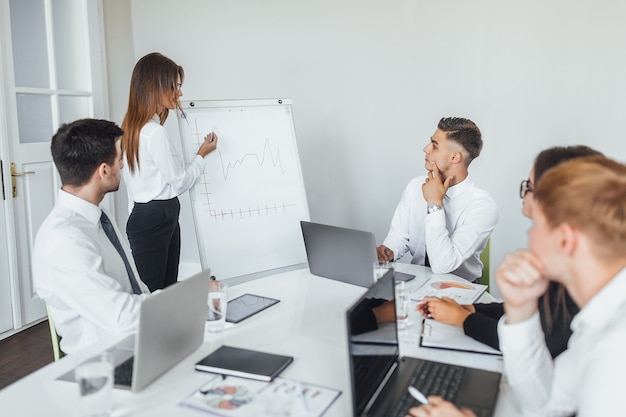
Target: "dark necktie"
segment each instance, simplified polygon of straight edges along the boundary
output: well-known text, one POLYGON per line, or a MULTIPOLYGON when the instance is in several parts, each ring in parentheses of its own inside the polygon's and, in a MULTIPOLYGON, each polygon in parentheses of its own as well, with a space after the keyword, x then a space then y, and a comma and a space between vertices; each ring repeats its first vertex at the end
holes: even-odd
POLYGON ((143 294, 136 279, 127 257, 124 251, 113 227, 107 215, 102 211, 100 222, 105 233, 119 254, 121 256, 128 274, 130 283, 134 294, 143 294))
POLYGON ((429 257, 428 256, 427 251, 425 254, 425 265, 426 267, 430 267, 429 257))

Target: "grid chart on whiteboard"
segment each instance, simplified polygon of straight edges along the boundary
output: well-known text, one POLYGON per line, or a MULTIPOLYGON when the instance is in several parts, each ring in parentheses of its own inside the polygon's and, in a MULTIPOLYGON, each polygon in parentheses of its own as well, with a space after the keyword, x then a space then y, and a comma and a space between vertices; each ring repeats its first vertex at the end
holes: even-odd
MULTIPOLYGON (((189 127, 189 135, 193 137, 193 144, 196 150, 209 132, 215 131, 219 137, 217 149, 206 157, 207 161, 204 172, 194 187, 194 194, 209 219, 220 221, 242 219, 256 216, 267 216, 282 215, 298 206, 293 198, 293 192, 301 186, 288 171, 298 169, 293 160, 295 154, 290 132, 280 131, 267 131, 268 127, 267 114, 260 115, 261 119, 247 126, 236 126, 237 115, 235 110, 230 118, 228 112, 217 113, 213 126, 204 125, 192 115, 186 116, 189 127), (240 137, 246 134, 246 140, 241 143, 233 143, 232 137, 240 137)), ((271 117, 282 117, 275 114, 271 117)), ((291 114, 285 113, 285 117, 291 114)))
POLYGON ((299 222, 309 218, 306 196, 301 172, 290 103, 283 103, 279 100, 232 100, 191 102, 184 105, 185 113, 179 113, 179 125, 183 147, 189 159, 193 158, 207 134, 214 131, 218 137, 217 148, 205 157, 205 168, 190 191, 194 221, 202 267, 211 267, 211 273, 224 279, 301 264, 307 261, 299 222))

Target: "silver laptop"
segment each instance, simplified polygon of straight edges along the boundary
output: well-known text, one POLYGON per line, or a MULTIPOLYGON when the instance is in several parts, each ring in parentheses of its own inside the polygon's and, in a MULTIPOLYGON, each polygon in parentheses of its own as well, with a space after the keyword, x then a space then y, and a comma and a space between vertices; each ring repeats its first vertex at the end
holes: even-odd
MULTIPOLYGON (((108 349, 114 360, 115 368, 115 379, 114 384, 115 388, 129 389, 135 392, 140 391, 186 357, 203 343, 205 325, 207 313, 207 300, 210 272, 207 270, 177 283, 145 299, 140 306, 138 331, 108 349)), ((73 370, 58 379, 74 381, 74 374, 73 370)))
POLYGON ((391 269, 348 309, 346 317, 352 393, 353 416, 364 417, 403 417, 407 415, 409 408, 420 405, 418 401, 408 394, 408 387, 413 386, 426 395, 440 395, 460 407, 470 408, 478 417, 489 417, 493 415, 498 394, 501 377, 501 373, 413 358, 399 356, 399 344, 395 321, 381 325, 377 324, 372 309, 386 302, 394 302, 394 283, 393 272, 391 269), (388 331, 390 325, 393 331, 388 331))
POLYGON ((300 221, 310 272, 315 275, 365 287, 370 287, 374 281, 373 274, 373 264, 377 259, 375 237, 373 233, 369 232, 304 221, 300 221))

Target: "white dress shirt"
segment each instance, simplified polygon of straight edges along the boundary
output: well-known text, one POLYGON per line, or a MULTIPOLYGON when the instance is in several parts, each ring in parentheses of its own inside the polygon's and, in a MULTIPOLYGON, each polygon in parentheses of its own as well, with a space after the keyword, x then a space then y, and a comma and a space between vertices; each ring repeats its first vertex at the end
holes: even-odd
MULTIPOLYGON (((135 331, 139 320, 139 307, 142 300, 149 296, 149 289, 140 279, 127 243, 112 219, 111 221, 129 260, 143 294, 134 295, 123 260, 106 235, 100 224, 101 208, 89 202, 59 189, 56 205, 40 227, 34 244, 33 269, 34 285, 37 293, 47 304, 58 332, 62 337, 60 349, 67 354, 72 353, 117 334, 135 331)), ((107 213, 110 219, 114 218, 107 213)))
POLYGON ((154 200, 168 200, 178 196, 188 190, 202 173, 205 165, 205 159, 198 155, 186 166, 181 155, 170 139, 166 129, 159 122, 159 118, 157 114, 140 130, 139 149, 139 164, 135 164, 135 172, 131 173, 126 162, 122 173, 128 192, 130 209, 132 210, 133 202, 144 203, 154 200))
POLYGON ((622 270, 575 316, 571 324, 573 334, 569 341, 567 350, 552 360, 545 344, 538 313, 524 322, 509 325, 505 323, 506 315, 498 323, 499 337, 508 383, 515 393, 519 405, 525 415, 540 416, 569 416, 575 414, 579 417, 616 416, 626 415, 626 406, 623 399, 625 383, 626 367, 624 352, 626 339, 626 270, 622 270))
POLYGON ((425 255, 427 250, 431 268, 434 273, 452 273, 469 280, 473 281, 481 276, 483 266, 480 260, 480 254, 487 244, 488 239, 498 220, 498 209, 496 203, 486 191, 477 188, 469 176, 462 182, 449 188, 443 200, 443 209, 427 215, 427 203, 423 196, 422 189, 426 176, 420 176, 409 182, 394 213, 389 232, 383 244, 393 251, 396 259, 401 258, 408 250, 412 256, 411 263, 425 265, 425 255))

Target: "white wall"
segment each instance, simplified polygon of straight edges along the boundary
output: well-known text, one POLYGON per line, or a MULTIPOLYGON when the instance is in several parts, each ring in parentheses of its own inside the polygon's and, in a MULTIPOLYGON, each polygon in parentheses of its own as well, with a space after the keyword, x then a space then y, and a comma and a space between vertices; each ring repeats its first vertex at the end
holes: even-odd
MULTIPOLYGON (((496 266, 506 253, 525 245, 528 222, 520 215, 519 183, 527 174, 536 152, 552 145, 587 144, 625 162, 626 148, 621 144, 626 92, 626 55, 622 53, 626 38, 626 3, 614 1, 558 0, 529 0, 522 2, 443 0, 319 0, 315 1, 259 0, 132 0, 130 8, 133 36, 115 51, 109 49, 109 58, 132 51, 136 59, 151 51, 160 51, 185 67, 184 99, 241 99, 287 97, 293 99, 294 119, 312 220, 373 231, 380 242, 384 238, 394 208, 407 181, 424 170, 422 150, 441 116, 461 116, 473 119, 482 130, 485 144, 482 156, 470 166, 473 179, 492 194, 501 208, 501 218, 492 238, 492 266, 496 266)), ((132 64, 122 63, 129 77, 110 81, 112 103, 126 100, 132 64)), ((114 22, 129 16, 107 16, 107 31, 114 22)), ((194 231, 183 224, 184 238, 194 231)), ((107 5, 121 0, 105 0, 107 5)))

